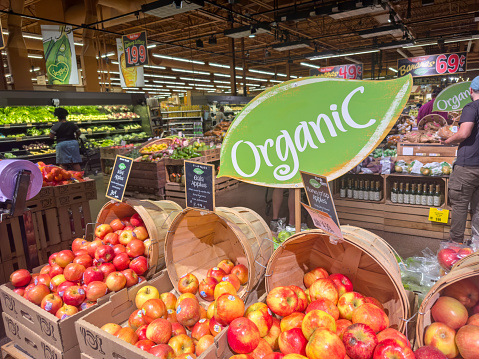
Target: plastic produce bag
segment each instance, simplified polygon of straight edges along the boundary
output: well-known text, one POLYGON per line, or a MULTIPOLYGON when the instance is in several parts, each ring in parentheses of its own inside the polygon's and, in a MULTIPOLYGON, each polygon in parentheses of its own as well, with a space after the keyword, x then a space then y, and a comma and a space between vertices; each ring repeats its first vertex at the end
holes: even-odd
POLYGON ((450 271, 454 264, 458 262, 461 259, 466 257, 474 252, 474 249, 470 246, 454 242, 443 242, 440 244, 440 248, 437 254, 437 259, 441 267, 446 271, 450 271))
POLYGON ((421 174, 421 168, 424 167, 424 164, 417 160, 415 160, 409 164, 408 172, 415 174, 421 174))
POLYGON ((390 174, 392 171, 394 167, 393 161, 392 161, 391 157, 385 157, 380 161, 381 167, 381 174, 390 174))
POLYGON ((400 173, 407 172, 408 165, 405 161, 401 160, 400 160, 395 163, 395 168, 394 166, 395 172, 396 172, 400 173))

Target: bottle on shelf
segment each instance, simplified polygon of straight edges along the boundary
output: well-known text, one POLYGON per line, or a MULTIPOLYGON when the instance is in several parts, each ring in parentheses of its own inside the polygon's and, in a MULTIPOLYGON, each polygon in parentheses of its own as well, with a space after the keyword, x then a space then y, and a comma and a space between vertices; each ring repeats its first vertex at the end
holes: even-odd
POLYGON ((421 205, 426 206, 428 201, 427 200, 428 196, 427 189, 427 184, 423 184, 423 188, 421 198, 421 205))
POLYGON ((431 207, 434 206, 434 185, 430 183, 429 188, 427 200, 427 206, 431 207))
POLYGON ((410 194, 409 183, 406 183, 405 186, 404 196, 403 203, 406 204, 410 204, 409 200, 410 198, 410 194))
POLYGON ((415 205, 416 203, 416 184, 414 183, 413 182, 411 186, 412 188, 409 194, 409 204, 411 204, 415 205))
POLYGON ((352 179, 348 179, 348 180, 347 197, 349 198, 353 198, 353 190, 352 179))
POLYGON ((369 200, 369 181, 367 180, 366 179, 363 191, 363 199, 365 200, 369 200))
POLYGON ((396 203, 398 202, 398 191, 397 182, 394 182, 393 187, 391 191, 391 202, 396 203))
POLYGON ((440 207, 442 203, 441 197, 440 186, 441 185, 437 184, 436 187, 433 197, 433 203, 434 207, 440 207))
POLYGON ((422 203, 422 187, 420 183, 418 183, 417 186, 416 199, 416 205, 421 205, 422 203))
POLYGON ((358 181, 356 180, 354 181, 353 198, 355 199, 359 199, 359 190, 358 181))
POLYGON ((369 199, 370 201, 374 201, 376 200, 375 197, 376 190, 375 189, 375 181, 373 180, 371 180, 369 190, 369 199))
POLYGON ((346 197, 346 193, 345 180, 344 178, 341 178, 340 187, 340 198, 344 198, 346 197))
POLYGON ((375 201, 380 201, 382 196, 382 194, 380 186, 380 182, 378 181, 376 181, 375 197, 375 201))
POLYGON ((403 204, 404 202, 404 184, 401 182, 399 185, 399 189, 397 197, 397 203, 403 204))
POLYGON ((364 187, 363 180, 361 180, 359 181, 358 198, 359 200, 363 200, 364 198, 364 187))

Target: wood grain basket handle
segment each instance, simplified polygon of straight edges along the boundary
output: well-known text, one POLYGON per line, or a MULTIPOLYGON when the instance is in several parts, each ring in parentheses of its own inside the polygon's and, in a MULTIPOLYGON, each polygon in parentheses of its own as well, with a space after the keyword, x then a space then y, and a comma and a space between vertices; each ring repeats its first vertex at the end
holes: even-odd
POLYGON ((92 223, 87 223, 85 229, 85 235, 84 237, 86 241, 88 239, 90 234, 91 234, 92 235, 92 239, 94 238, 94 234, 95 230, 97 224, 100 224, 97 222, 90 222, 92 223), (92 232, 90 233, 89 232, 89 228, 90 224, 92 228, 92 232))
POLYGON ((247 295, 244 301, 246 304, 248 301, 249 297, 252 293, 256 292, 259 286, 263 281, 266 276, 271 276, 273 273, 266 275, 267 267, 257 261, 258 258, 261 253, 261 249, 265 241, 270 241, 273 245, 274 247, 274 241, 266 237, 264 237, 259 247, 258 252, 254 258, 254 262, 258 265, 263 268, 262 272, 256 284, 252 289, 251 291, 247 291, 247 295))

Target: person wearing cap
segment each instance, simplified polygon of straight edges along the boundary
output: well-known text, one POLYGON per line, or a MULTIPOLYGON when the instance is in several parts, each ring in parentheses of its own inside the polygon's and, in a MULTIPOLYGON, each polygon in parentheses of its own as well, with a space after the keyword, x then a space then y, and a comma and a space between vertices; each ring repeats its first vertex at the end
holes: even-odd
POLYGON ((437 114, 441 116, 447 121, 448 121, 448 114, 447 112, 443 112, 433 111, 434 102, 437 96, 442 90, 438 87, 436 87, 433 91, 431 95, 432 99, 425 104, 421 106, 418 112, 417 120, 418 124, 420 120, 424 117, 431 114, 437 114))
POLYGON ((50 131, 50 138, 54 139, 56 137, 57 142, 56 151, 56 163, 66 170, 70 164, 74 171, 81 171, 81 165, 82 159, 80 153, 79 146, 77 138, 81 135, 81 133, 78 127, 75 123, 67 121, 68 111, 63 108, 56 108, 53 115, 58 118, 58 122, 54 124, 50 131))
POLYGON ((479 236, 479 133, 478 129, 479 121, 479 76, 472 81, 470 89, 470 94, 472 101, 463 108, 459 123, 459 128, 455 134, 446 140, 441 142, 448 145, 458 145, 457 156, 449 182, 448 191, 452 209, 452 214, 450 234, 452 240, 458 242, 463 242, 468 211, 470 206, 472 213, 471 227, 473 236, 479 236))

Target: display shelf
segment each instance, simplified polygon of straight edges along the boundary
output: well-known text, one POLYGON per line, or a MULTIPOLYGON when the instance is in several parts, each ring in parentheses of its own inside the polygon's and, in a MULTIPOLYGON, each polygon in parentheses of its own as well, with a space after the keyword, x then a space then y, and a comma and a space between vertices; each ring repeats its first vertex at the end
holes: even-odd
POLYGON ((107 135, 121 134, 128 133, 140 132, 143 130, 140 128, 136 129, 120 130, 105 131, 86 133, 83 132, 82 134, 84 134, 88 136, 107 135))
POLYGON ((198 112, 203 111, 199 109, 197 110, 186 110, 180 111, 182 110, 178 111, 164 111, 165 115, 167 113, 178 113, 187 112, 185 113, 194 112, 198 112))
MULTIPOLYGON (((202 116, 197 116, 193 117, 164 117, 165 120, 178 119, 196 119, 194 118, 198 119, 198 118, 202 119, 202 116)), ((200 111, 195 111, 198 112, 200 111)))
MULTIPOLYGON (((110 123, 121 123, 136 122, 140 122, 141 118, 136 119, 123 119, 101 120, 75 121, 73 122, 78 125, 90 125, 110 123)), ((16 124, 8 124, 0 125, 0 130, 5 129, 18 129, 34 127, 51 127, 56 122, 47 122, 45 123, 38 123, 16 124)))
POLYGON ((50 140, 50 137, 48 136, 21 136, 23 137, 5 138, 0 138, 0 142, 2 143, 6 143, 21 142, 26 141, 45 140, 50 140))

